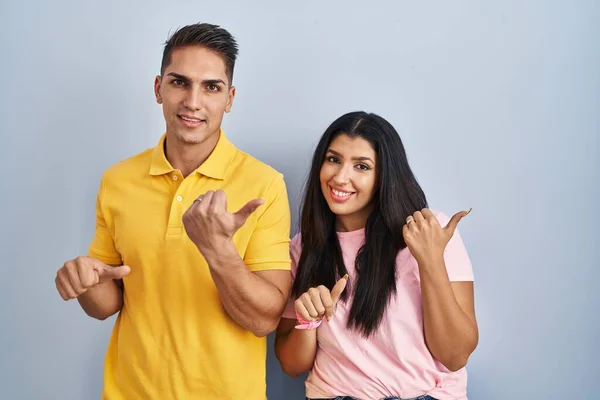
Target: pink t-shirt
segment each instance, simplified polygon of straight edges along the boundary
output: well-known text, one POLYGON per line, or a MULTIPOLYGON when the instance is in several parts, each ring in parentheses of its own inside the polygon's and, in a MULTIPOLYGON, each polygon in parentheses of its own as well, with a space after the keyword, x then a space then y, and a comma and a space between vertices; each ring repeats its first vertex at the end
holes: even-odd
MULTIPOLYGON (((306 396, 310 398, 324 398, 344 395, 364 399, 378 399, 394 396, 410 398, 426 394, 440 400, 467 400, 467 374, 464 368, 453 373, 432 357, 424 341, 422 303, 418 265, 408 249, 403 249, 397 256, 397 292, 389 304, 380 326, 368 340, 346 328, 346 321, 349 311, 349 304, 339 301, 332 321, 323 323, 317 330, 318 346, 315 362, 306 382, 306 396)), ((473 273, 471 263, 458 230, 447 245, 444 256, 447 271, 450 281, 473 281, 473 273)), ((364 229, 351 232, 337 232, 350 280, 355 278, 355 259, 358 251, 364 242, 364 229)), ((291 240, 292 275, 295 279, 297 265, 301 251, 301 235, 297 235, 291 240)), ((292 296, 282 317, 295 319, 294 300, 292 296)), ((434 213, 443 227, 450 220, 447 216, 438 212, 434 213)))

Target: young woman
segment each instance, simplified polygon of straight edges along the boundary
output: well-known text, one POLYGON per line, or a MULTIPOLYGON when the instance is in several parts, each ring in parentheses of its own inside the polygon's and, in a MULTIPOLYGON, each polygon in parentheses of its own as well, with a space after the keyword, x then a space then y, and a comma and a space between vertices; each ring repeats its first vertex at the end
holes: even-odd
POLYGON ((300 233, 291 242, 293 293, 277 331, 275 350, 283 370, 292 377, 310 371, 306 383, 307 399, 466 399, 466 362, 478 343, 478 329, 475 316, 472 265, 456 227, 468 211, 461 211, 450 219, 443 214, 427 209, 426 198, 409 166, 402 142, 394 128, 380 116, 363 112, 353 112, 340 117, 326 130, 315 151, 303 201, 300 233))

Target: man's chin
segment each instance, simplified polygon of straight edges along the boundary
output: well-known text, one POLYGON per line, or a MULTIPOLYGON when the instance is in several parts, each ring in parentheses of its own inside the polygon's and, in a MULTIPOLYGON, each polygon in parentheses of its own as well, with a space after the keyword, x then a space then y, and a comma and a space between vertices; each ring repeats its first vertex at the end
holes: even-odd
POLYGON ((178 131, 175 135, 180 142, 187 144, 199 144, 205 141, 208 137, 208 136, 205 130, 198 129, 193 131, 188 130, 186 131, 178 131))

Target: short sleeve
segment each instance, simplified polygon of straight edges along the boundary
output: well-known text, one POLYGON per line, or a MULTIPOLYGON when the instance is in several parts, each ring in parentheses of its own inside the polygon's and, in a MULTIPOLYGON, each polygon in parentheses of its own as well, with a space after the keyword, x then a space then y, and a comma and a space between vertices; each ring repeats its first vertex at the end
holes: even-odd
POLYGON ((102 180, 98 192, 96 202, 96 213, 95 234, 88 251, 88 256, 95 258, 108 265, 122 265, 122 257, 116 250, 113 237, 107 223, 107 218, 105 218, 105 213, 103 209, 103 200, 105 195, 104 184, 104 180, 102 180))
MULTIPOLYGON (((295 279, 299 260, 301 253, 301 238, 299 233, 291 240, 290 247, 291 269, 292 282, 295 279)), ((290 292, 290 296, 285 310, 282 316, 282 318, 296 319, 295 307, 294 305, 295 299, 294 294, 290 292)))
MULTIPOLYGON (((474 276, 471 261, 459 232, 458 227, 447 245, 444 254, 444 259, 448 276, 450 281, 474 281, 474 276)), ((435 215, 442 227, 446 226, 450 219, 448 216, 443 213, 439 212, 435 215)))
POLYGON ((286 186, 282 175, 279 174, 267 191, 263 213, 258 217, 257 224, 250 238, 244 257, 244 261, 250 271, 275 270, 290 270, 289 244, 290 240, 289 236, 290 232, 290 211, 286 186))

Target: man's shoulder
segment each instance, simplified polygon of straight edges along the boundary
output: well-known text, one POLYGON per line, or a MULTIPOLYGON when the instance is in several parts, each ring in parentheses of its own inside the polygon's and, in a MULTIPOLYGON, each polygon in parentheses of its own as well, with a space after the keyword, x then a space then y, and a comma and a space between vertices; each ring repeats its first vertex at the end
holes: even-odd
POLYGON ((154 148, 149 148, 136 154, 117 162, 105 169, 102 178, 104 182, 111 182, 132 179, 137 179, 142 174, 146 174, 149 172, 151 163, 152 155, 154 148))
POLYGON ((245 176, 251 179, 252 183, 262 183, 269 185, 276 181, 283 181, 283 174, 274 167, 267 163, 244 151, 243 151, 236 147, 236 156, 235 154, 232 176, 245 176))
POLYGON ((150 169, 150 165, 152 158, 152 154, 153 148, 149 148, 134 155, 117 162, 105 169, 102 175, 102 182, 104 186, 117 184, 131 181, 132 179, 137 181, 145 175, 149 173, 150 169))

